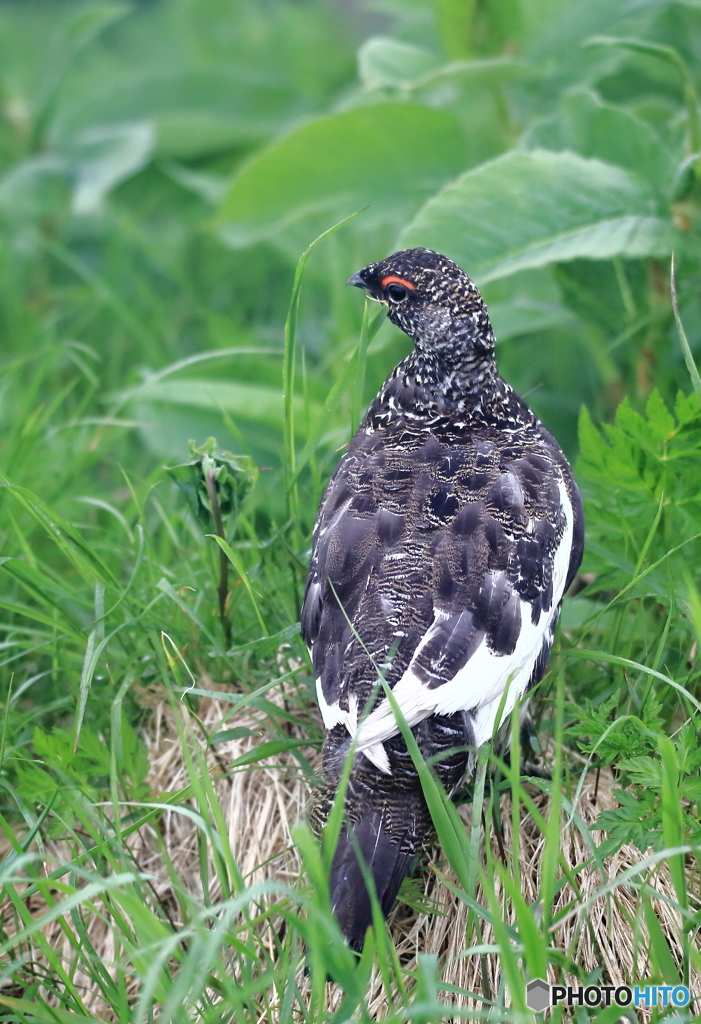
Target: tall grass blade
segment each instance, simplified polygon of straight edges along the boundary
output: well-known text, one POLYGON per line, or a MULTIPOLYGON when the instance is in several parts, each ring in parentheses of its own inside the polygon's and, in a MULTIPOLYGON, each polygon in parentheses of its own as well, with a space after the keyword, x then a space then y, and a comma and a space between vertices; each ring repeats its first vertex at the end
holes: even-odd
POLYGON ((359 210, 338 222, 318 236, 307 248, 300 257, 296 267, 290 303, 284 331, 283 382, 284 419, 283 441, 284 461, 286 479, 286 491, 290 507, 290 514, 295 522, 299 522, 299 497, 296 479, 296 452, 294 436, 294 407, 293 403, 296 356, 296 339, 302 281, 303 276, 309 256, 317 245, 356 217, 363 210, 359 210))
POLYGON ((678 306, 676 287, 674 253, 671 260, 670 275, 670 286, 675 320, 682 350, 694 391, 701 399, 701 376, 697 368, 681 319, 678 306))

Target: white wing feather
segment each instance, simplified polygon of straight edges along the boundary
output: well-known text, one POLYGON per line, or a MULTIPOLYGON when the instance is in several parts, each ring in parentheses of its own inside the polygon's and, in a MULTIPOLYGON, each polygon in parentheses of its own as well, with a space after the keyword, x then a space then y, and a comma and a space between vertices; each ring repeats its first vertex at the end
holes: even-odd
MULTIPOLYGON (((448 715, 463 710, 475 710, 475 740, 477 747, 492 737, 504 689, 508 688, 499 725, 503 721, 527 686, 541 650, 543 638, 557 612, 565 588, 572 544, 574 517, 571 503, 563 482, 558 483, 566 525, 554 559, 553 572, 553 599, 550 608, 541 614, 535 626, 531 620, 531 604, 521 601, 521 631, 514 651, 509 655, 495 655, 484 641, 465 665, 452 679, 431 690, 414 674, 413 665, 422 647, 430 639, 434 625, 429 628, 405 673, 392 689, 403 716, 411 728, 433 713, 448 715)), ((389 773, 389 762, 381 743, 400 732, 390 703, 385 699, 362 723, 358 730, 357 748, 380 769, 389 773)), ((443 616, 438 611, 434 624, 443 616)))

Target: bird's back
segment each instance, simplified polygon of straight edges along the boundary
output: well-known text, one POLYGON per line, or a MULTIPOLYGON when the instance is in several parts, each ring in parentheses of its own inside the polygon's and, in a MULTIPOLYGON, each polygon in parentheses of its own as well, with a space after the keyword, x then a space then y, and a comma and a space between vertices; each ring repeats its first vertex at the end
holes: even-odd
POLYGON ((523 401, 496 375, 469 397, 454 388, 425 388, 410 357, 388 378, 327 487, 316 521, 313 552, 302 615, 302 630, 311 652, 319 701, 328 733, 324 749, 323 780, 317 814, 323 822, 352 740, 357 750, 345 801, 349 827, 338 847, 331 882, 337 916, 350 942, 359 949, 369 918, 369 902, 354 849, 358 846, 372 872, 383 909, 388 912, 412 856, 426 836, 430 823, 416 772, 378 679, 380 672, 391 688, 422 752, 449 791, 457 785, 477 746, 489 739, 503 717, 544 672, 563 594, 581 560, 583 521, 577 488, 564 454, 523 401))

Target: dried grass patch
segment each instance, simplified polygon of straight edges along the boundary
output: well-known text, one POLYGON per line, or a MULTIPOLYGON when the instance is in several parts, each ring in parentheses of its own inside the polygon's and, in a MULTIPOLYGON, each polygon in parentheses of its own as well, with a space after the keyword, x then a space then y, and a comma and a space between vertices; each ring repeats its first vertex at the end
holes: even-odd
MULTIPOLYGON (((235 725, 251 728, 252 735, 226 741, 212 750, 183 709, 182 722, 188 719, 190 740, 206 759, 226 821, 230 846, 247 884, 271 880, 294 888, 303 869, 290 828, 307 814, 310 786, 292 754, 286 753, 246 769, 228 773, 226 766, 265 739, 260 714, 246 709, 236 715, 235 725)), ((419 953, 433 953, 439 956, 443 981, 473 993, 498 992, 502 980, 497 954, 463 956, 467 908, 439 879, 430 865, 442 862, 440 848, 433 848, 423 860, 424 895, 438 904, 441 913, 425 915, 399 903, 390 917, 390 931, 403 967, 415 970, 419 953)), ((647 931, 636 891, 622 884, 570 918, 559 929, 554 940, 586 972, 603 967, 602 984, 620 985, 643 978, 648 970, 647 931)), ((165 845, 180 885, 200 904, 205 896, 214 904, 222 894, 211 857, 205 883, 202 876, 200 833, 194 821, 174 808, 164 810, 157 832, 152 824, 141 829, 128 840, 138 867, 153 876, 153 890, 176 928, 180 923, 178 901, 161 852, 165 845)), ((147 781, 153 794, 177 791, 189 785, 187 766, 172 707, 164 700, 157 700, 145 735, 151 764, 147 781)), ((523 896, 532 903, 539 893, 543 837, 526 811, 520 813, 519 858, 523 896)), ((581 900, 600 889, 604 881, 595 866, 586 865, 590 852, 579 830, 571 825, 563 835, 562 851, 574 872, 581 900)), ((680 920, 672 905, 676 897, 666 865, 661 865, 650 879, 661 897, 654 904, 674 960, 681 963, 680 920)), ((597 786, 594 772, 586 777, 577 809, 582 819, 591 824, 600 812, 616 806, 610 772, 602 772, 597 786)), ((87 923, 90 941, 108 969, 114 958, 113 934, 109 922, 93 914, 87 923)), ((608 882, 645 857, 637 848, 627 845, 605 861, 608 882)), ((231 705, 208 697, 200 701, 198 715, 206 732, 214 730, 231 705)), ((109 1010, 87 976, 78 974, 75 979, 89 1011, 109 1021, 109 1010)), ((368 1003, 373 1016, 381 1020, 388 1007, 378 972, 372 977, 368 1003)), ((70 941, 56 922, 45 931, 58 953, 70 961, 70 941)), ((276 945, 272 929, 282 924, 280 919, 267 922, 261 931, 261 946, 274 958, 276 945)), ((510 801, 506 796, 502 803, 503 841, 506 849, 512 846, 510 801)), ((479 996, 451 996, 453 1006, 469 1009, 480 1005, 479 996)), ((566 906, 576 895, 568 881, 559 890, 557 907, 566 906)), ((58 843, 46 850, 53 864, 66 859, 66 850, 58 843)), ((329 1010, 339 1006, 342 993, 336 986, 327 985, 329 1010)), ((558 977, 552 968, 549 981, 577 985, 575 977, 558 977)), ((701 976, 692 977, 692 995, 701 998, 701 976)), ((542 813, 547 815, 547 796, 533 796, 542 813)), ((490 927, 484 927, 482 941, 487 944, 495 941, 490 927)), ((300 969, 297 982, 304 993, 309 984, 300 969)), ((506 899, 506 920, 514 921, 514 910, 506 899)), ((303 738, 299 727, 291 726, 291 735, 303 738)), ((470 808, 459 810, 467 825, 470 808)), ((484 894, 478 889, 477 899, 486 906, 484 894)), ((504 902, 498 879, 494 890, 504 902)), ((38 905, 31 910, 37 914, 46 908, 38 905)), ((451 879, 448 865, 440 868, 451 879)), ((318 752, 309 757, 318 762, 318 752)))

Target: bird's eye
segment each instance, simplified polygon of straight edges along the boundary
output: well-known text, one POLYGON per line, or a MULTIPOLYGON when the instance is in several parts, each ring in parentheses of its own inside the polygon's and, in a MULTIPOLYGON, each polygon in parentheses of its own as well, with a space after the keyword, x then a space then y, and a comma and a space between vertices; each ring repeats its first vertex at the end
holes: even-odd
POLYGON ((403 301, 407 296, 408 292, 406 287, 397 283, 390 283, 387 288, 387 293, 388 297, 392 302, 397 303, 403 301))

